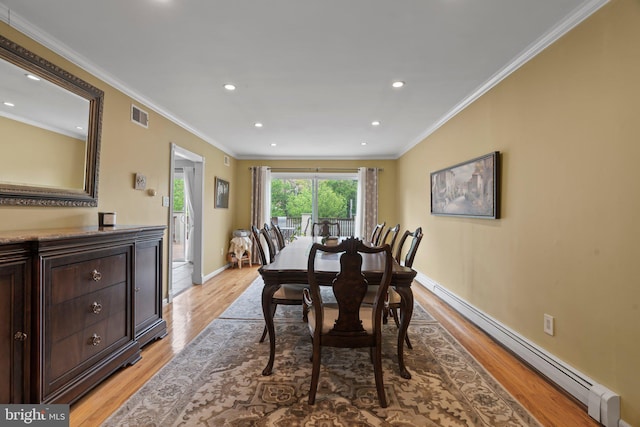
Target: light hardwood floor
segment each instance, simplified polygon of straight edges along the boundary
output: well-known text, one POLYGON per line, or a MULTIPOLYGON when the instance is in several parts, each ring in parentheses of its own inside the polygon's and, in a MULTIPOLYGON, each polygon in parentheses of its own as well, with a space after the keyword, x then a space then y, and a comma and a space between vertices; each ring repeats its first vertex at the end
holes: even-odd
MULTIPOLYGON (((174 298, 172 303, 164 307, 163 314, 168 326, 168 336, 145 347, 142 352, 142 359, 134 365, 118 371, 71 407, 70 426, 98 426, 163 366, 168 362, 247 288, 258 275, 257 267, 238 269, 228 269, 203 285, 192 287, 174 298)), ((415 299, 425 308, 515 397, 545 426, 599 426, 587 414, 585 408, 552 385, 460 316, 427 290, 415 283, 414 288, 415 299)))

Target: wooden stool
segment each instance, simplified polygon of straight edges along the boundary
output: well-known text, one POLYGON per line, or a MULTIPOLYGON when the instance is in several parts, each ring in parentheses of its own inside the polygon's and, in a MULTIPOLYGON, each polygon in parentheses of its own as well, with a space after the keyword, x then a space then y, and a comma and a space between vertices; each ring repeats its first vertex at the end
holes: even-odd
POLYGON ((235 253, 231 252, 228 253, 228 262, 231 263, 232 267, 237 267, 241 269, 243 263, 248 263, 251 268, 252 264, 251 259, 251 255, 250 251, 245 251, 240 260, 237 257, 235 253))

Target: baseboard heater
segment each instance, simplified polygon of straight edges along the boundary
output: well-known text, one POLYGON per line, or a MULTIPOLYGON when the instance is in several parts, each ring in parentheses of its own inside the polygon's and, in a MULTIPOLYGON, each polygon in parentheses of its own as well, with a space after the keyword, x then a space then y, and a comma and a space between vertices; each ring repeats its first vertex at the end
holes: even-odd
POLYGON ((587 406, 589 415, 597 421, 607 427, 626 427, 630 425, 620 419, 620 396, 568 365, 559 360, 543 349, 484 313, 427 276, 418 273, 415 280, 439 297, 458 312, 488 334, 562 389, 587 406))

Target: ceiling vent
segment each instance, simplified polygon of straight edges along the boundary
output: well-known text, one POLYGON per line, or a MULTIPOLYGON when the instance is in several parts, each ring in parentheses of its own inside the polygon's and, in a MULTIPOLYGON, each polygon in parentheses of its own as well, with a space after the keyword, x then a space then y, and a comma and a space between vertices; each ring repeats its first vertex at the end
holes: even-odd
POLYGON ((149 117, 147 112, 132 104, 131 107, 131 121, 143 127, 148 128, 148 123, 149 117))

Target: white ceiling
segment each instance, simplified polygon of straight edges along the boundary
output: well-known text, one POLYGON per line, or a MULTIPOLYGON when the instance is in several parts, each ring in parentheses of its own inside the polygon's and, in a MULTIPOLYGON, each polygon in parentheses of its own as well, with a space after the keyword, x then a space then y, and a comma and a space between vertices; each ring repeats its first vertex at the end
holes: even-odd
POLYGON ((388 159, 400 156, 504 77, 607 2, 607 0, 283 0, 256 1, 240 0, 0 0, 0 18, 126 93, 237 158, 326 159, 388 159), (403 89, 393 89, 390 84, 397 79, 407 82, 403 89), (224 91, 223 84, 231 82, 238 87, 234 92, 224 91), (371 126, 373 120, 380 120, 381 126, 371 126), (263 122, 263 128, 254 127, 255 122, 263 122))

